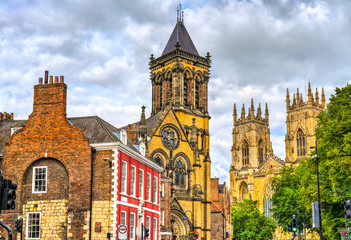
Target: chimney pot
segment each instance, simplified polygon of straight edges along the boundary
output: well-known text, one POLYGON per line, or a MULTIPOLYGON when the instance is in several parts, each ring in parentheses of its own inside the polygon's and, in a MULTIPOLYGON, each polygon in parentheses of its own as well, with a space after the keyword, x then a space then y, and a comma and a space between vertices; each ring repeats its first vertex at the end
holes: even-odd
POLYGON ((49 79, 49 84, 52 84, 53 82, 53 76, 50 76, 49 79))
POLYGON ((64 83, 64 76, 60 76, 60 83, 64 83))
POLYGON ((58 83, 58 76, 55 76, 55 83, 58 83))
POLYGON ((45 76, 44 83, 47 84, 48 82, 48 76, 49 72, 47 69, 45 72, 45 76))
POLYGON ((43 78, 40 77, 39 80, 39 84, 43 84, 43 78))

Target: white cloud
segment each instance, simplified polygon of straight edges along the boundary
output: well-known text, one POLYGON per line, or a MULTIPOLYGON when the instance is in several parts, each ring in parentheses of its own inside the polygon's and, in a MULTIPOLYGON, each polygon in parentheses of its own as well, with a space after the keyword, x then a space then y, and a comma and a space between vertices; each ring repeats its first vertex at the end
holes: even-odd
MULTIPOLYGON (((151 54, 160 56, 175 25, 177 2, 169 0, 125 1, 108 0, 103 3, 96 1, 26 1, 19 3, 10 0, 0 2, 0 111, 14 112, 16 119, 26 118, 32 110, 33 86, 46 69, 50 70, 50 75, 64 75, 68 88, 68 116, 98 115, 117 126, 140 120, 140 105, 147 105, 147 114, 150 114, 151 96, 148 63, 151 54)), ((275 153, 284 159, 285 111, 285 97, 287 87, 292 94, 298 86, 303 91, 306 78, 311 81, 312 89, 324 87, 328 98, 335 87, 344 86, 351 78, 351 27, 351 1, 302 0, 290 0, 279 1, 271 0, 233 1, 218 0, 214 1, 198 0, 193 1, 185 0, 183 4, 185 25, 199 53, 203 56, 209 51, 212 56, 211 78, 209 85, 209 100, 211 144, 212 174, 220 177, 220 181, 229 181, 230 152, 232 141, 231 137, 233 104, 236 103, 239 116, 243 102, 247 111, 252 97, 256 108, 260 102, 264 112, 264 105, 268 102, 272 142, 275 153)))

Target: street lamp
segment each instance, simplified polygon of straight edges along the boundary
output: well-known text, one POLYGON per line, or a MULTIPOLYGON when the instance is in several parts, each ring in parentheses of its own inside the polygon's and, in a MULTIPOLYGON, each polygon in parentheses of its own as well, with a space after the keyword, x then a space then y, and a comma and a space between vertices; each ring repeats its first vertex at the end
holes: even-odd
POLYGON ((321 209, 320 192, 319 174, 318 162, 317 147, 317 141, 315 147, 311 147, 311 148, 315 148, 315 155, 311 156, 313 157, 311 158, 316 160, 316 165, 317 179, 318 197, 319 216, 320 234, 320 240, 323 240, 323 235, 322 220, 321 209))

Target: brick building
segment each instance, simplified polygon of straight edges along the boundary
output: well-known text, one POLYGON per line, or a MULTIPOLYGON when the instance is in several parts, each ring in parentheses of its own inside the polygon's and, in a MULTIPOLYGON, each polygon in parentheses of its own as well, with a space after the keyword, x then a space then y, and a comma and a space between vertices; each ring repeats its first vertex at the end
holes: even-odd
POLYGON ((227 187, 225 181, 223 184, 219 184, 219 178, 213 177, 215 178, 211 178, 211 239, 232 239, 232 224, 230 210, 230 198, 229 191, 227 187))
MULTIPOLYGON (((150 229, 150 239, 159 239, 159 222, 160 212, 159 207, 160 173, 164 170, 149 158, 145 156, 145 144, 135 145, 127 136, 126 131, 120 131, 110 124, 96 116, 90 117, 66 118, 66 111, 67 87, 62 76, 53 78, 46 71, 44 80, 39 77, 39 84, 34 86, 34 96, 33 111, 28 120, 19 121, 13 120, 13 116, 6 114, 1 114, 0 129, 0 150, 3 158, 2 165, 4 178, 9 179, 18 184, 15 210, 3 211, 2 215, 3 221, 13 227, 14 220, 22 215, 24 222, 23 233, 25 239, 116 239, 118 225, 123 224, 127 225, 129 239, 136 239, 141 233, 141 222, 150 229)), ((19 239, 18 235, 13 239, 19 239)))

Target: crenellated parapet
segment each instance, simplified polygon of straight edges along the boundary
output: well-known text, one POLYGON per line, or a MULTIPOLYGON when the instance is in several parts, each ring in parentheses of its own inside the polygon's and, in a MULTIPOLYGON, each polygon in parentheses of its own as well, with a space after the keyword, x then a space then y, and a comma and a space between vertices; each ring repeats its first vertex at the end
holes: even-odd
POLYGON ((299 92, 299 88, 297 88, 296 94, 294 93, 291 102, 289 91, 287 88, 286 103, 287 112, 292 111, 298 110, 302 108, 310 107, 314 107, 320 109, 320 110, 324 110, 325 106, 325 97, 324 90, 322 87, 321 103, 319 96, 318 89, 316 88, 315 94, 314 96, 312 92, 310 83, 308 83, 308 90, 307 99, 304 100, 303 97, 302 93, 299 92))
POLYGON ((233 117, 233 122, 234 126, 240 125, 243 124, 254 121, 255 122, 260 123, 265 125, 269 125, 269 119, 268 106, 266 102, 265 111, 264 117, 262 117, 262 112, 261 105, 258 106, 256 116, 255 114, 255 110, 254 106, 253 99, 251 99, 251 105, 249 109, 248 110, 248 115, 246 115, 245 108, 244 104, 243 104, 241 112, 241 116, 238 120, 236 105, 237 104, 234 104, 233 117))

